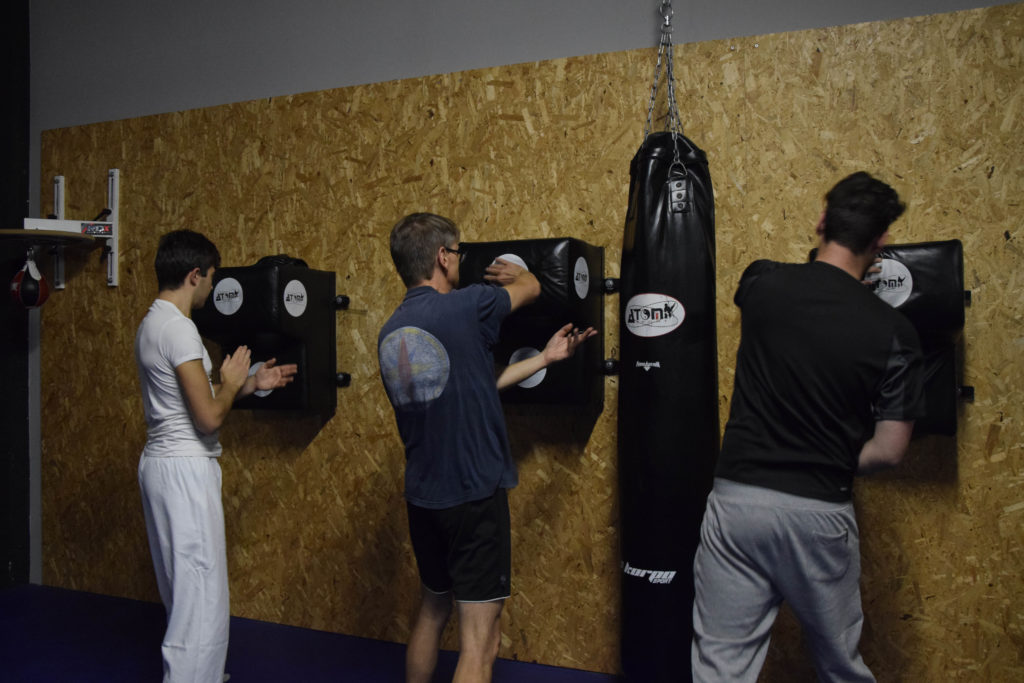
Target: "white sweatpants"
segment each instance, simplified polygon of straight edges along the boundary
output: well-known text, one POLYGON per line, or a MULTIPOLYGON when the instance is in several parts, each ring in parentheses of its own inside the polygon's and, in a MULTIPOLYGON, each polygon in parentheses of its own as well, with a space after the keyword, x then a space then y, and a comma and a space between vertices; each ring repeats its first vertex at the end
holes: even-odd
POLYGON ((160 594, 167 611, 167 626, 162 645, 164 683, 221 683, 227 654, 230 612, 223 510, 221 499, 221 469, 215 457, 150 457, 143 455, 140 461, 138 474, 149 544, 160 594))

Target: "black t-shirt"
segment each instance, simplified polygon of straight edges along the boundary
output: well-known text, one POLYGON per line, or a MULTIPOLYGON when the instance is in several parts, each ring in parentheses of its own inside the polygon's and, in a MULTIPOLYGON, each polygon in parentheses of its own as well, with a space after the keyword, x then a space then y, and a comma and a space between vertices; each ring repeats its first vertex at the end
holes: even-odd
POLYGON ((742 329, 731 408, 715 476, 807 497, 836 502, 849 501, 860 449, 873 433, 876 420, 912 420, 921 416, 921 354, 917 334, 907 319, 843 270, 826 263, 785 264, 760 260, 750 265, 741 278, 734 301, 742 310, 742 329))

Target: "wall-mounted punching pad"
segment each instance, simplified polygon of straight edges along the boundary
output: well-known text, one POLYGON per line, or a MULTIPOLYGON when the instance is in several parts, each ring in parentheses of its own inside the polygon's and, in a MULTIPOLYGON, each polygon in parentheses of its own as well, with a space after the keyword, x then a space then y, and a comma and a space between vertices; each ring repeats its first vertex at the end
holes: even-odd
POLYGON ((925 417, 915 423, 915 435, 934 434, 955 435, 957 428, 958 405, 962 380, 962 332, 965 320, 965 302, 962 243, 958 240, 885 246, 880 253, 882 271, 875 286, 876 294, 910 319, 918 332, 924 357, 924 381, 925 417))
POLYGON ((268 393, 259 392, 236 402, 237 408, 294 410, 333 415, 337 404, 335 273, 309 269, 302 261, 282 256, 266 257, 253 266, 220 268, 215 271, 213 290, 204 307, 193 312, 193 318, 202 336, 216 342, 226 354, 243 344, 251 348, 253 364, 275 357, 278 364, 297 363, 298 369, 294 382, 268 393))
MULTIPOLYGON (((966 295, 963 284, 963 261, 962 244, 958 239, 914 244, 885 246, 880 252, 882 273, 867 277, 875 281, 874 290, 878 296, 905 315, 915 327, 921 342, 923 357, 925 416, 915 422, 915 436, 930 434, 955 435, 957 429, 958 409, 962 383, 962 331, 964 326, 966 295)), ((810 260, 816 259, 817 249, 811 249, 810 260)))
POLYGON ((667 132, 649 135, 632 160, 629 199, 623 243, 620 291, 620 362, 618 428, 622 570, 622 667, 628 682, 690 681, 693 587, 692 565, 720 439, 718 407, 714 213, 713 192, 705 154, 687 138, 667 132))
POLYGON ((502 366, 540 352, 553 334, 566 323, 572 323, 581 329, 592 326, 600 333, 579 348, 572 358, 548 367, 521 383, 502 391, 502 401, 506 403, 584 405, 600 410, 603 403, 603 329, 604 307, 602 286, 604 249, 572 238, 548 238, 490 242, 460 242, 460 248, 466 252, 460 267, 460 286, 483 282, 486 267, 498 256, 524 266, 539 279, 542 293, 537 301, 509 315, 503 323, 499 342, 493 350, 496 362, 502 366))

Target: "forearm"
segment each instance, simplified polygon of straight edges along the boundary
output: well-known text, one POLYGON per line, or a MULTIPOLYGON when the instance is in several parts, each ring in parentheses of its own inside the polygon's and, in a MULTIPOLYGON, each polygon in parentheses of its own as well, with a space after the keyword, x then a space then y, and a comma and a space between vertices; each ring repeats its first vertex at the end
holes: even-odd
POLYGON ((242 386, 238 391, 234 398, 235 401, 239 400, 254 393, 257 389, 255 376, 250 375, 242 386))
POLYGON ((522 307, 533 303, 541 295, 541 287, 537 278, 531 272, 523 270, 519 273, 511 284, 504 286, 510 295, 511 309, 514 311, 522 307))
POLYGON ((531 357, 505 367, 499 375, 497 379, 497 387, 499 391, 521 382, 547 366, 551 363, 545 357, 545 353, 540 353, 531 357))
POLYGON ((898 464, 898 459, 894 462, 890 454, 885 451, 873 438, 862 447, 858 459, 857 475, 862 475, 869 474, 876 471, 889 468, 898 464))
POLYGON ((223 424, 241 390, 240 385, 216 384, 213 387, 213 395, 209 401, 204 401, 202 405, 193 406, 193 419, 198 429, 204 433, 211 434, 219 429, 223 424))
MULTIPOLYGON (((222 383, 212 384, 200 360, 190 360, 177 367, 176 371, 181 389, 194 424, 198 430, 206 434, 212 434, 221 426, 230 409, 235 396, 244 383, 246 375, 243 371, 225 373, 223 366, 221 375, 222 383)), ((225 366, 232 370, 232 366, 225 366)))
POLYGON ((888 420, 877 422, 873 436, 865 443, 860 452, 858 459, 857 475, 867 474, 882 469, 894 467, 900 463, 909 443, 913 430, 914 421, 897 421, 888 420))

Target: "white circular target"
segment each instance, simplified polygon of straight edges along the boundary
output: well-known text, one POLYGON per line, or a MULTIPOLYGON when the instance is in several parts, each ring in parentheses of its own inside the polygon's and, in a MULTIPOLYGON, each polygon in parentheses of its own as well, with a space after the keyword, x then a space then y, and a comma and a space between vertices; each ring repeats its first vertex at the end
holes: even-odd
POLYGON ((298 280, 291 280, 286 284, 283 294, 283 303, 286 310, 292 317, 300 317, 306 311, 308 297, 306 289, 302 282, 298 280))
MULTIPOLYGON (((253 376, 264 364, 263 360, 253 364, 252 364, 249 370, 249 376, 253 376)), ((272 393, 272 389, 267 390, 258 390, 254 391, 254 395, 261 398, 267 396, 272 393)))
MULTIPOLYGON (((541 354, 539 350, 531 347, 522 347, 513 352, 509 359, 509 365, 541 354)), ((542 383, 546 376, 546 368, 543 368, 517 384, 520 388, 528 389, 533 388, 542 383)))
POLYGON ((579 257, 575 264, 573 282, 577 296, 581 299, 585 299, 589 291, 589 269, 586 261, 583 257, 579 257))
POLYGON ((526 263, 522 258, 515 254, 507 253, 499 256, 498 258, 521 267, 525 270, 530 271, 526 263))
POLYGON ((891 306, 897 308, 907 301, 913 290, 913 277, 908 268, 902 263, 893 259, 882 258, 880 265, 882 271, 871 278, 875 283, 875 291, 876 295, 891 306))
POLYGON ((232 315, 240 309, 243 303, 243 289, 239 281, 233 278, 229 277, 221 280, 216 285, 212 294, 213 302, 217 311, 226 316, 232 315))

